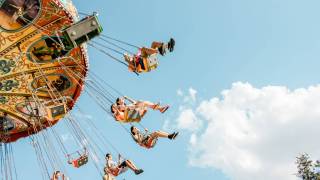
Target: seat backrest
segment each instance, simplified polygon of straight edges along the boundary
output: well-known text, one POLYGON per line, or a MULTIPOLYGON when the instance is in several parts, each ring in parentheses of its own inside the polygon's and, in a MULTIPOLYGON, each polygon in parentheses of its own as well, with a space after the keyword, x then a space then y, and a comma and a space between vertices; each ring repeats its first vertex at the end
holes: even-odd
POLYGON ((125 121, 128 122, 139 122, 141 119, 142 118, 139 113, 136 109, 128 109, 128 107, 125 111, 125 121))
POLYGON ((146 58, 146 66, 148 70, 149 71, 150 71, 157 68, 158 64, 159 64, 157 56, 157 54, 153 54, 147 57, 149 58, 146 58))

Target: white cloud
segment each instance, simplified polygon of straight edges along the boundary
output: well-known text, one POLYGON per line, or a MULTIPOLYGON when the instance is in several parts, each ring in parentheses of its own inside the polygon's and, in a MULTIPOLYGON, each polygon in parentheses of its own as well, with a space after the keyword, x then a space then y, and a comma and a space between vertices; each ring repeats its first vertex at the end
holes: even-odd
POLYGON ((191 135, 189 143, 190 154, 189 159, 191 165, 199 167, 209 167, 221 170, 232 179, 241 180, 269 180, 273 179, 278 180, 284 180, 295 179, 294 173, 296 173, 295 163, 295 158, 299 153, 306 152, 315 158, 320 157, 319 145, 317 139, 320 135, 320 85, 307 88, 303 88, 292 91, 285 87, 277 86, 268 86, 261 88, 254 88, 251 84, 238 82, 233 84, 231 89, 222 91, 222 98, 214 98, 200 102, 199 106, 195 108, 187 108, 183 104, 176 122, 179 129, 194 130, 191 135))
POLYGON ((189 88, 189 94, 192 101, 196 101, 196 97, 197 91, 195 89, 191 88, 189 88))
POLYGON ((197 91, 191 87, 188 90, 188 92, 186 94, 180 89, 177 90, 177 95, 181 97, 183 97, 183 102, 189 104, 190 104, 194 103, 197 99, 197 91))
POLYGON ((180 114, 177 120, 177 127, 180 129, 186 129, 193 132, 194 131, 196 131, 200 129, 202 124, 201 121, 198 121, 197 118, 192 109, 183 109, 180 114))
POLYGON ((180 89, 177 90, 177 95, 179 96, 183 96, 184 94, 182 90, 180 89))

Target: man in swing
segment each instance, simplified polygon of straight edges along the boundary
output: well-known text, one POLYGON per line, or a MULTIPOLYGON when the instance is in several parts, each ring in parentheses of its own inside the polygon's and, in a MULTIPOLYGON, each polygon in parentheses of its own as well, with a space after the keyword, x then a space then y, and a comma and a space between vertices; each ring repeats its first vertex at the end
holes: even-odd
POLYGON ((154 103, 146 101, 140 101, 134 100, 126 96, 118 98, 117 97, 116 104, 111 105, 111 111, 114 117, 117 121, 125 123, 132 122, 140 122, 143 117, 146 113, 148 108, 155 110, 157 110, 162 113, 166 112, 167 111, 169 107, 168 105, 162 106, 161 107, 159 103, 154 103), (125 100, 129 101, 131 103, 126 105, 125 100))
POLYGON ((158 62, 157 55, 158 53, 163 56, 165 55, 167 51, 172 52, 174 49, 175 43, 175 39, 171 38, 168 43, 158 42, 153 42, 150 48, 143 47, 139 49, 138 53, 132 56, 127 54, 124 54, 124 58, 127 63, 129 64, 128 69, 129 67, 129 71, 135 72, 137 73, 148 72, 156 68, 157 68, 158 62))
POLYGON ((115 179, 112 177, 116 177, 121 174, 125 172, 129 169, 130 169, 137 175, 138 175, 144 172, 143 171, 142 169, 138 169, 133 163, 132 161, 123 159, 119 153, 118 162, 119 163, 114 162, 112 159, 111 153, 110 155, 109 153, 105 155, 106 161, 106 165, 104 169, 105 175, 103 178, 103 180, 108 180, 115 179))
POLYGON ((147 129, 145 129, 145 133, 141 133, 139 129, 134 126, 132 126, 130 130, 131 132, 132 137, 136 143, 140 145, 142 147, 149 149, 153 148, 155 146, 158 139, 159 138, 167 138, 171 140, 175 140, 179 133, 178 132, 174 132, 171 134, 161 131, 157 131, 149 133, 147 129))

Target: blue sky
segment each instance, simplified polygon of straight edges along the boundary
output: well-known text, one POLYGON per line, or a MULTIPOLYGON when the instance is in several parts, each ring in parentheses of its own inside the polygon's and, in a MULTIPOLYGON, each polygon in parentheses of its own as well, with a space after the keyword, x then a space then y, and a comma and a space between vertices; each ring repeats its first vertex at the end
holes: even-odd
MULTIPOLYGON (((258 88, 270 85, 280 85, 293 89, 318 84, 320 45, 320 26, 318 22, 320 15, 319 8, 320 2, 315 0, 302 1, 298 0, 223 0, 190 0, 178 1, 166 0, 158 1, 138 0, 134 1, 124 0, 105 1, 97 0, 84 1, 80 0, 74 0, 74 4, 80 12, 98 12, 101 23, 104 28, 104 34, 142 46, 149 46, 153 40, 160 40, 165 41, 172 37, 176 38, 176 47, 175 52, 161 59, 159 68, 155 71, 138 77, 130 73, 121 65, 89 47, 90 67, 89 71, 93 71, 124 94, 135 98, 171 104, 170 110, 163 115, 155 112, 150 112, 142 124, 152 130, 161 129, 165 121, 173 124, 179 115, 179 108, 183 102, 182 98, 177 95, 177 90, 187 91, 191 87, 197 90, 199 101, 215 96, 219 97, 222 90, 231 88, 232 83, 239 81, 248 82, 258 88)), ((211 180, 215 179, 220 180, 229 179, 230 175, 212 167, 194 167, 189 164, 189 144, 191 132, 182 130, 180 137, 174 142, 161 140, 155 149, 148 151, 139 148, 125 131, 109 117, 104 113, 87 97, 83 95, 78 104, 89 114, 118 149, 146 172, 140 176, 136 176, 129 172, 124 178, 133 180, 138 179, 154 180, 169 179, 180 179, 191 180, 196 179, 211 180)), ((31 147, 27 140, 22 140, 14 144, 18 169, 19 179, 32 179, 36 180, 41 178, 31 147)), ((99 175, 91 164, 78 170, 67 169, 73 179, 99 179, 99 175)))

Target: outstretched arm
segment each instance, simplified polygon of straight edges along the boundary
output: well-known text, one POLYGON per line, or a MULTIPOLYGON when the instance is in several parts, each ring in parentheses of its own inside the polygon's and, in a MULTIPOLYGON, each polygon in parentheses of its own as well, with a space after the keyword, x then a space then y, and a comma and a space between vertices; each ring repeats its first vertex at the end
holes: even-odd
POLYGON ((136 101, 131 98, 130 98, 126 96, 124 96, 124 98, 132 103, 136 103, 136 101))
POLYGON ((118 154, 118 165, 120 165, 121 161, 121 156, 122 155, 118 154))

